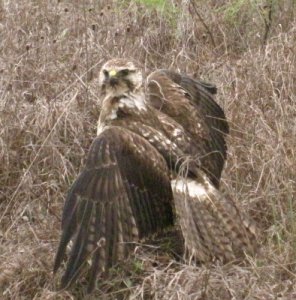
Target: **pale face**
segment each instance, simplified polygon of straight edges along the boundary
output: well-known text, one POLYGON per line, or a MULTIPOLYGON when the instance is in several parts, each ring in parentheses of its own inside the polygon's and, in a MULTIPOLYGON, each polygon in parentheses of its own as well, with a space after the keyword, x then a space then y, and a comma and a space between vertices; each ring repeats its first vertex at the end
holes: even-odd
POLYGON ((136 67, 134 63, 130 61, 123 59, 112 59, 104 64, 100 71, 99 80, 101 87, 102 96, 109 96, 114 97, 119 96, 138 90, 142 85, 143 79, 142 74, 140 69, 136 67))

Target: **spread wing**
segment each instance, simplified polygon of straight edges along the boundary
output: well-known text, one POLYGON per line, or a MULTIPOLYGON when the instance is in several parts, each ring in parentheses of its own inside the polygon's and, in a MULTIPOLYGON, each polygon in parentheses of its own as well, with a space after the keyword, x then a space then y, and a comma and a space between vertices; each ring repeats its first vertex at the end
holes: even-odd
POLYGON ((62 220, 62 235, 55 261, 54 272, 59 268, 65 257, 66 248, 70 241, 73 241, 65 272, 62 278, 61 289, 69 286, 83 270, 87 260, 92 260, 88 272, 89 291, 93 288, 97 273, 108 269, 118 261, 126 257, 132 245, 131 244, 173 223, 172 200, 172 191, 166 163, 160 154, 145 140, 132 132, 115 127, 111 127, 102 132, 94 141, 89 152, 85 168, 73 184, 68 194, 64 208, 62 220))
POLYGON ((203 149, 202 153, 195 153, 199 156, 201 167, 209 177, 216 187, 218 187, 221 174, 226 156, 227 147, 226 149, 225 135, 229 131, 227 122, 223 111, 213 98, 213 94, 217 91, 214 86, 168 70, 159 70, 150 74, 147 79, 147 87, 148 101, 151 106, 172 118, 183 127, 188 135, 200 145, 201 149, 203 149))
MULTIPOLYGON (((234 260, 246 252, 253 253, 255 248, 254 241, 256 241, 254 226, 240 210, 232 200, 220 194, 218 188, 221 174, 226 156, 226 147, 225 136, 229 131, 224 112, 214 100, 213 96, 216 92, 216 88, 211 85, 168 70, 159 70, 148 76, 147 83, 148 104, 162 113, 159 118, 165 131, 172 133, 170 140, 175 144, 177 149, 182 149, 182 154, 187 155, 190 162, 188 170, 193 172, 171 181, 174 194, 174 204, 184 238, 186 251, 192 257, 203 262, 218 259, 225 261, 234 260)), ((150 136, 149 142, 153 144, 153 140, 150 136)))
MULTIPOLYGON (((150 74, 148 78, 148 84, 149 92, 152 97, 159 97, 159 90, 156 88, 154 80, 160 84, 171 85, 173 88, 181 90, 182 92, 193 106, 199 110, 205 118, 206 122, 212 127, 226 134, 229 133, 229 127, 223 110, 217 103, 212 96, 217 93, 217 89, 215 85, 210 84, 203 81, 192 79, 191 77, 169 70, 159 70, 150 74)), ((157 98, 153 100, 157 102, 157 98)), ((162 93, 165 93, 164 89, 162 93)))
POLYGON ((178 216, 185 242, 185 248, 189 257, 197 260, 203 262, 211 261, 213 259, 217 259, 226 262, 242 257, 246 253, 253 254, 256 247, 256 232, 255 227, 249 219, 241 212, 232 199, 222 196, 218 190, 210 183, 206 177, 201 174, 197 180, 181 178, 172 181, 172 185, 177 216, 178 216))

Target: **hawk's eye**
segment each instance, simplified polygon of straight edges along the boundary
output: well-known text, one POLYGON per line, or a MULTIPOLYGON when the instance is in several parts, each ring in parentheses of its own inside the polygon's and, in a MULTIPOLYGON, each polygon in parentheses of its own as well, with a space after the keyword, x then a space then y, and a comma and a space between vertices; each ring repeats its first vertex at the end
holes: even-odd
POLYGON ((128 69, 124 69, 120 71, 121 75, 123 76, 127 76, 129 74, 129 70, 128 69))
POLYGON ((109 76, 109 75, 108 71, 104 69, 103 72, 104 75, 107 79, 109 76))

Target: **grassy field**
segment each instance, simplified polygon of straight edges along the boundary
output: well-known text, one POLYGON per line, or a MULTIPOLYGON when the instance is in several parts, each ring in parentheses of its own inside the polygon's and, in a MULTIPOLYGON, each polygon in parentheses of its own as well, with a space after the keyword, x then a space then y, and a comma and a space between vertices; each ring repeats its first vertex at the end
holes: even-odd
POLYGON ((243 264, 213 265, 190 265, 173 255, 174 239, 167 238, 153 245, 139 246, 126 264, 112 270, 110 278, 99 280, 98 287, 89 299, 270 299, 296 299, 296 55, 296 0, 221 0, 197 1, 166 0, 36 1, 17 1, 5 0, 0 3, 0 299, 82 299, 84 291, 83 280, 71 291, 55 292, 61 274, 52 275, 53 260, 60 234, 61 212, 67 190, 81 169, 90 144, 96 133, 96 124, 99 112, 97 76, 101 64, 111 57, 129 57, 140 61, 146 73, 157 68, 171 68, 214 83, 218 86, 217 100, 225 110, 231 129, 227 164, 223 174, 222 189, 233 197, 258 225, 260 249, 255 257, 249 257, 243 264))

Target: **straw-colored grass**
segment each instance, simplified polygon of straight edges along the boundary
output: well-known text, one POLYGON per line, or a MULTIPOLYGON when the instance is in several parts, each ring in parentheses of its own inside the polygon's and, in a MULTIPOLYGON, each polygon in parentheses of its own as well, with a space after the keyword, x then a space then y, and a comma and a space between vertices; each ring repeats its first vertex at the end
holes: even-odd
POLYGON ((227 164, 222 179, 222 189, 240 203, 241 208, 253 217, 260 231, 260 250, 255 257, 249 257, 243 264, 215 265, 190 265, 174 254, 175 233, 145 246, 139 245, 126 263, 112 270, 109 279, 99 279, 97 287, 90 299, 296 299, 296 106, 296 41, 295 0, 271 1, 231 0, 215 1, 106 1, 7 1, 0 2, 0 225, 0 299, 83 299, 84 295, 83 279, 70 291, 56 292, 60 274, 53 278, 52 272, 53 258, 58 245, 62 209, 66 192, 83 165, 89 145, 96 133, 96 122, 99 114, 97 77, 99 68, 103 62, 112 57, 129 57, 140 61, 146 73, 157 68, 172 68, 215 83, 219 86, 217 101, 223 106, 231 126, 227 164))

